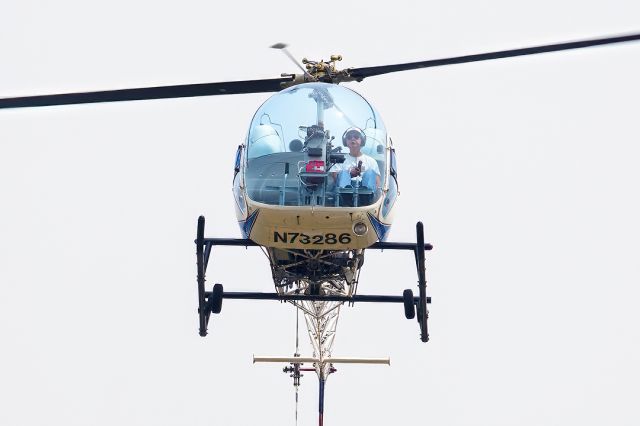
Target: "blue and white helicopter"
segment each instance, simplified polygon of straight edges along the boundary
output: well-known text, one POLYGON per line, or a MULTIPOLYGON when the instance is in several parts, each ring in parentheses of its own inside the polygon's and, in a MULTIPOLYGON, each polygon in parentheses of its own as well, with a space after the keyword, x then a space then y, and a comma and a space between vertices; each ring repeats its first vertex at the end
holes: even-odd
MULTIPOLYGON (((204 216, 198 219, 196 241, 199 331, 205 337, 211 315, 221 313, 223 299, 285 300, 303 312, 313 350, 312 357, 301 357, 298 351, 291 357, 254 357, 254 362, 277 362, 291 364, 283 370, 290 374, 297 389, 302 371, 315 371, 319 379, 319 425, 323 424, 324 388, 327 377, 335 371, 334 364, 345 363, 389 364, 389 358, 345 358, 331 356, 341 305, 359 302, 400 303, 407 319, 417 318, 421 342, 429 341, 425 262, 425 252, 433 247, 425 242, 422 223, 416 224, 416 241, 408 243, 387 242, 398 191, 398 173, 395 148, 380 115, 364 97, 338 83, 357 82, 373 76, 400 71, 544 53, 640 40, 640 33, 401 64, 337 70, 336 63, 342 58, 335 54, 328 62, 303 60, 302 74, 286 74, 274 79, 195 84, 8 98, 0 98, 0 108, 15 108, 251 93, 277 92, 255 111, 246 139, 238 148, 234 167, 233 196, 242 238, 206 238, 204 216), (227 292, 220 283, 208 290, 205 285, 205 274, 213 246, 259 246, 269 258, 275 292, 227 292), (419 291, 415 297, 412 289, 405 289, 402 295, 364 295, 358 293, 359 274, 364 262, 365 250, 372 249, 410 250, 415 257, 419 291)), ((273 46, 286 51, 285 44, 273 46)))

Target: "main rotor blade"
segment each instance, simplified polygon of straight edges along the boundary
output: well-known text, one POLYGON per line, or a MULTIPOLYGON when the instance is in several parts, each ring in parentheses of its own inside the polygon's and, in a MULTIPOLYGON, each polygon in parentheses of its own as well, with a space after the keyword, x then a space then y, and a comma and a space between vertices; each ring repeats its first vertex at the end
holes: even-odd
POLYGON ((477 54, 416 62, 392 65, 357 68, 353 68, 349 70, 350 76, 356 80, 360 81, 364 78, 393 72, 448 65, 497 59, 559 51, 577 49, 602 45, 627 42, 640 40, 640 34, 631 34, 629 35, 603 38, 569 42, 547 45, 477 54))
POLYGON ((59 94, 6 98, 0 98, 0 108, 18 108, 92 103, 175 98, 236 94, 275 92, 282 90, 281 83, 291 82, 292 78, 281 78, 277 79, 270 79, 208 83, 180 85, 99 91, 59 94))

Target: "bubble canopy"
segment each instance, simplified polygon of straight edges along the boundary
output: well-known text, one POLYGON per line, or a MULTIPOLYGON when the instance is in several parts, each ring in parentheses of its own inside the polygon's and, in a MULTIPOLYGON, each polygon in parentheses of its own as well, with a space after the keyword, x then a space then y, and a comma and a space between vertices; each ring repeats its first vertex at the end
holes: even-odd
POLYGON ((290 205, 319 205, 340 207, 348 204, 361 206, 373 203, 379 198, 384 179, 387 149, 387 133, 382 120, 372 105, 356 92, 341 86, 319 82, 298 85, 282 91, 269 98, 256 112, 251 123, 246 142, 246 173, 245 180, 248 196, 255 201, 271 204, 290 205), (362 131, 362 142, 358 159, 363 159, 362 173, 345 185, 339 184, 338 173, 348 166, 351 151, 343 142, 343 135, 346 130, 355 127, 362 131), (346 187, 355 188, 348 197, 346 187), (367 181, 367 167, 371 176, 367 181))

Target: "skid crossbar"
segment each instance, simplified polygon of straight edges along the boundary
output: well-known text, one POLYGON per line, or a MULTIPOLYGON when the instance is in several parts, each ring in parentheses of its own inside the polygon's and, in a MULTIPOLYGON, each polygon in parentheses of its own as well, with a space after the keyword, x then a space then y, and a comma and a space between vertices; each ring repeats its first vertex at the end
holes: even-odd
MULTIPOLYGON (((210 247, 215 245, 226 246, 241 246, 245 247, 256 246, 260 245, 249 239, 214 238, 204 238, 203 243, 210 248, 210 247)), ((367 248, 369 249, 392 250, 416 250, 416 243, 390 242, 377 242, 367 248)), ((426 243, 424 245, 424 249, 428 251, 433 249, 433 245, 426 243)))
MULTIPOLYGON (((366 302, 389 303, 404 303, 403 296, 380 295, 354 295, 350 296, 326 295, 317 295, 287 294, 283 295, 276 293, 250 292, 224 292, 223 293, 223 299, 269 300, 287 301, 291 300, 304 301, 325 301, 348 302, 366 302)), ((212 292, 204 292, 207 298, 211 296, 212 292)), ((414 303, 419 303, 419 297, 414 297, 414 303)), ((426 303, 431 303, 431 298, 427 297, 426 303)))

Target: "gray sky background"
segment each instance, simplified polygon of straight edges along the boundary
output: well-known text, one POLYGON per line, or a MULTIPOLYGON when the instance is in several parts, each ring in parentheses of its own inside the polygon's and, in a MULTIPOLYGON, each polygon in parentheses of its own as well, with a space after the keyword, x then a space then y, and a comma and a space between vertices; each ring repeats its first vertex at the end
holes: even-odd
MULTIPOLYGON (((335 356, 391 356, 392 366, 344 366, 328 380, 325 423, 468 425, 637 425, 640 375, 639 245, 640 237, 638 100, 640 96, 640 43, 385 75, 349 85, 378 107, 398 150, 401 198, 390 241, 412 241, 416 221, 422 220, 435 250, 428 255, 431 343, 420 344, 417 323, 405 320, 400 306, 359 305, 342 309, 335 356)), ((207 236, 239 237, 231 193, 233 157, 255 110, 269 95, 242 95, 204 98, 0 111, 0 425, 200 425, 293 424, 293 386, 279 365, 251 365, 251 354, 286 355, 294 353, 295 310, 279 303, 226 301, 207 338, 197 336, 194 236, 198 214, 207 215, 207 236)), ((638 1, 458 1, 325 4, 307 3, 169 1, 112 2, 5 0, 0 2, 0 96, 277 77, 297 69, 284 55, 266 47, 278 41, 288 42, 295 57, 323 58, 342 53, 344 68, 390 64, 640 31, 638 1)), ((231 248, 214 251, 207 278, 232 290, 272 291, 268 262, 258 249, 231 248)), ((408 253, 369 251, 361 278, 360 293, 397 294, 417 284, 413 259, 408 253)), ((300 390, 300 424, 316 423, 317 379, 308 373, 300 390)))

